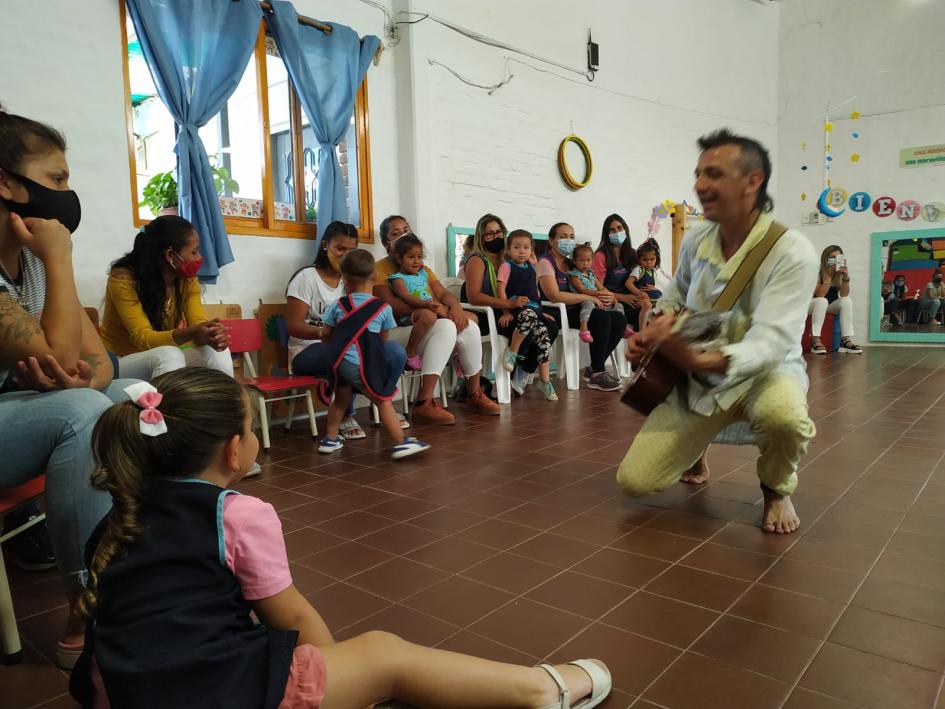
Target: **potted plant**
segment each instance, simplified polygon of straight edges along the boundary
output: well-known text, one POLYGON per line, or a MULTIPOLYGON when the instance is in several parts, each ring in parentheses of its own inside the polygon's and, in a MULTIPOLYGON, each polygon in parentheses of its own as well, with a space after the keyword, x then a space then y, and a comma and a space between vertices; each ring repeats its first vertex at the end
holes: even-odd
MULTIPOLYGON (((178 188, 175 171, 169 171, 155 174, 144 187, 142 200, 138 206, 147 206, 155 216, 178 213, 178 188)), ((226 168, 211 163, 211 172, 213 176, 215 188, 218 195, 226 191, 235 193, 239 192, 239 184, 231 178, 226 168)))

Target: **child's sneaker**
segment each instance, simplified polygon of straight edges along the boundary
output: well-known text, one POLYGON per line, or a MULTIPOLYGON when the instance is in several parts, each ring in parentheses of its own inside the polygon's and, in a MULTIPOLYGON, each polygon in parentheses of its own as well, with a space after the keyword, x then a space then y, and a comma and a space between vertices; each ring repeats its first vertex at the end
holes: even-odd
POLYGON ((518 354, 513 352, 508 347, 502 352, 501 361, 502 366, 507 372, 512 373, 515 368, 517 363, 520 358, 518 354))
POLYGON ((627 325, 623 335, 623 339, 628 339, 632 337, 635 333, 635 331, 631 325, 627 325))
POLYGON ((391 452, 391 459, 396 460, 408 457, 424 451, 430 448, 430 444, 421 441, 413 437, 406 437, 402 443, 392 447, 391 452))
POLYGON ((420 371, 422 368, 422 358, 420 354, 415 354, 406 358, 405 368, 410 371, 420 371))
POLYGON ((580 340, 588 344, 593 343, 594 339, 592 335, 589 330, 584 330, 579 332, 579 336, 580 340))
POLYGON ((558 399, 554 386, 551 381, 539 381, 536 386, 547 401, 557 401, 558 399))
POLYGON ((344 440, 340 435, 334 438, 330 438, 326 436, 323 436, 320 441, 317 452, 326 454, 333 453, 342 449, 344 444, 344 440))

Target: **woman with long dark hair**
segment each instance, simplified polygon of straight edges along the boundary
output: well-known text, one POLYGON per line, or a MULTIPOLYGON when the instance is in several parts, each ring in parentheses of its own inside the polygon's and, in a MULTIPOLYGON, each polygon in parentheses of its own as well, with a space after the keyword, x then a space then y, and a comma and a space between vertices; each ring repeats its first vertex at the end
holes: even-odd
POLYGON ((632 244, 627 223, 619 214, 614 213, 608 216, 603 222, 600 241, 597 247, 593 262, 593 269, 596 275, 622 306, 628 322, 634 329, 639 330, 640 311, 642 302, 640 297, 630 292, 626 284, 631 271, 637 264, 636 251, 632 244))
POLYGON ((136 236, 132 250, 112 263, 107 284, 101 334, 107 348, 119 357, 119 369, 122 375, 149 381, 160 374, 186 366, 206 366, 233 376, 228 331, 218 319, 210 320, 202 308, 200 287, 196 275, 202 264, 198 236, 190 222, 178 216, 168 215, 158 217, 142 228, 136 236))

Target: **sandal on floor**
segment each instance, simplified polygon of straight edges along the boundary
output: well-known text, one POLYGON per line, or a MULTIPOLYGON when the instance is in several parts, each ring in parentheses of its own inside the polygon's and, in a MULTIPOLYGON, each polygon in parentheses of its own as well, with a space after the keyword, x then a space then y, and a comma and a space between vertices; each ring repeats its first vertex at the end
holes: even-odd
POLYGON ((75 666, 84 649, 84 640, 76 643, 66 643, 59 641, 57 645, 56 658, 57 663, 60 668, 66 670, 72 670, 75 666))
POLYGON ((357 440, 366 438, 366 434, 354 417, 346 417, 339 426, 339 433, 345 440, 357 440))
POLYGON ((543 669, 549 674, 559 687, 561 693, 559 704, 548 705, 542 709, 590 709, 599 705, 610 693, 612 685, 611 675, 608 669, 598 660, 579 659, 565 664, 578 666, 587 673, 591 679, 592 688, 590 696, 571 707, 569 696, 570 693, 564 680, 558 671, 552 666, 548 664, 540 664, 539 667, 543 669))

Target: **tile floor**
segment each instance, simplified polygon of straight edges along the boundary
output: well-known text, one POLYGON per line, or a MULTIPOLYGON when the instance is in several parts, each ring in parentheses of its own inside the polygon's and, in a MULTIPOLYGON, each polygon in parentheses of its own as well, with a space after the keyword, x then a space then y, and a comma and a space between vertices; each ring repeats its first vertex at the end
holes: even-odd
MULTIPOLYGON (((340 640, 379 627, 422 643, 522 664, 591 656, 605 660, 613 670, 614 692, 606 707, 766 709, 944 709, 945 651, 945 354, 939 349, 873 349, 861 357, 837 355, 810 362, 811 410, 820 431, 805 459, 796 503, 803 520, 802 532, 786 538, 759 532, 760 494, 753 470, 754 448, 711 448, 712 482, 702 488, 678 485, 642 502, 623 499, 613 484, 614 470, 641 421, 612 394, 564 391, 558 404, 547 404, 532 391, 496 419, 467 416, 460 406, 455 428, 414 431, 435 445, 426 456, 389 464, 378 431, 333 457, 319 456, 302 430, 275 438, 262 475, 240 488, 270 501, 282 516, 295 582, 325 617, 340 640)), ((49 663, 65 611, 56 576, 12 572, 14 599, 28 658, 21 666, 0 668, 0 707, 70 707, 66 676, 49 663)))

